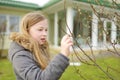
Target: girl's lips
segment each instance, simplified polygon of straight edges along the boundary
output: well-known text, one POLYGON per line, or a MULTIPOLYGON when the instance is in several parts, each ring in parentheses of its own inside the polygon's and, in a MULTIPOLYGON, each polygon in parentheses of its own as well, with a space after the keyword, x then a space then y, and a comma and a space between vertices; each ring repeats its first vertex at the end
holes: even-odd
POLYGON ((41 38, 41 41, 44 42, 47 40, 45 38, 41 38))

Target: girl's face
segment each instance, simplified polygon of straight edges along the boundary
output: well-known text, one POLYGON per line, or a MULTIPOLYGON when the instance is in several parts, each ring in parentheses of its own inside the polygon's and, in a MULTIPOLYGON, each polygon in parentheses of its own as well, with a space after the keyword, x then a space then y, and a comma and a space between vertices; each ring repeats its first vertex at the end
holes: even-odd
POLYGON ((47 33, 48 23, 47 19, 45 19, 41 21, 30 27, 29 32, 29 33, 34 40, 38 41, 40 45, 44 44, 46 42, 47 38, 47 33))

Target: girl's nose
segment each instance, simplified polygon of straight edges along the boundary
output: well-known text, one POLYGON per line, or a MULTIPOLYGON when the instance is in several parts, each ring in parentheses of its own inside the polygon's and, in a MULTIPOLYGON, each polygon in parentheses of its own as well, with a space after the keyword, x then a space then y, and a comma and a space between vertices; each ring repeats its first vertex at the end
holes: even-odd
POLYGON ((45 35, 47 35, 47 31, 45 29, 43 32, 43 35, 47 36, 45 35))

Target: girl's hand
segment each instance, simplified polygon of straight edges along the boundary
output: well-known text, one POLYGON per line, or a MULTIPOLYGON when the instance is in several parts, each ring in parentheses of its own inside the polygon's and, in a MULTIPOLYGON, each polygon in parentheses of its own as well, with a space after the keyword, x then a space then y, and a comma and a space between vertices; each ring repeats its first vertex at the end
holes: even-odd
POLYGON ((63 36, 63 37, 61 41, 61 54, 62 54, 67 57, 70 55, 70 48, 69 50, 70 46, 74 45, 73 44, 73 40, 72 42, 70 35, 67 35, 63 36))

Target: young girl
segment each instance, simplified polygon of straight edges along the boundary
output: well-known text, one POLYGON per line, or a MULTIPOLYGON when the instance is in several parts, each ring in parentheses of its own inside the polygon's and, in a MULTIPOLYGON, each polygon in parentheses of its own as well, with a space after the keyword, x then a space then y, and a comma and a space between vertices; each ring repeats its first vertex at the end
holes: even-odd
POLYGON ((17 80, 58 80, 69 64, 69 60, 68 57, 70 54, 69 47, 73 45, 73 43, 68 35, 63 36, 62 40, 61 41, 61 52, 58 54, 51 60, 50 59, 49 49, 47 39, 48 19, 47 21, 47 19, 43 14, 37 11, 36 12, 32 12, 25 15, 22 20, 21 23, 20 28, 21 26, 21 33, 12 33, 10 37, 10 38, 12 41, 11 45, 10 46, 9 53, 8 55, 9 59, 12 63, 16 77, 17 80))

